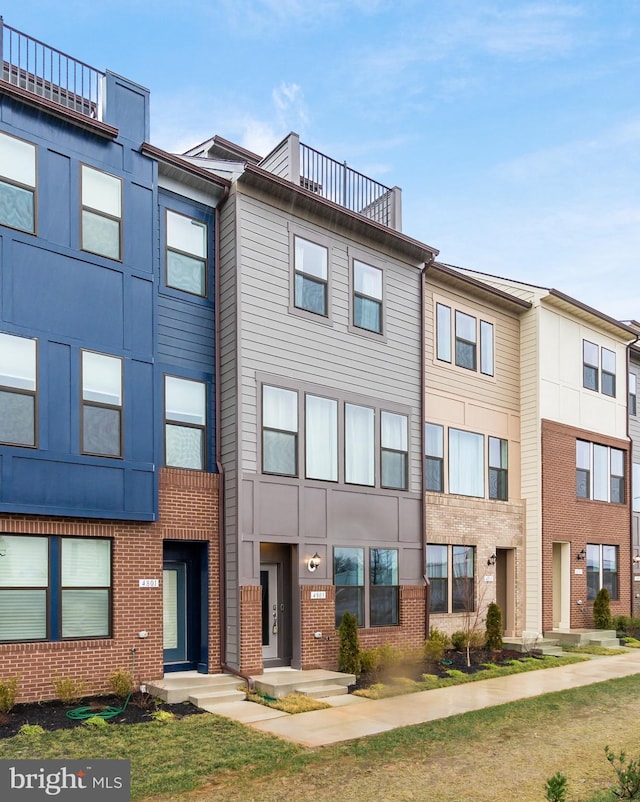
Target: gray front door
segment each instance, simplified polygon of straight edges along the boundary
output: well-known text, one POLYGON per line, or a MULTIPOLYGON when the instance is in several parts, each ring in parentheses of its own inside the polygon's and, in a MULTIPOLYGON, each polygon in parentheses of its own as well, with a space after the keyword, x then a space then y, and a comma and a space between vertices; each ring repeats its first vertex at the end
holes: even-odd
POLYGON ((280 642, 281 634, 280 609, 281 605, 278 595, 278 564, 261 564, 260 581, 262 592, 262 644, 263 660, 273 660, 280 658, 280 642))

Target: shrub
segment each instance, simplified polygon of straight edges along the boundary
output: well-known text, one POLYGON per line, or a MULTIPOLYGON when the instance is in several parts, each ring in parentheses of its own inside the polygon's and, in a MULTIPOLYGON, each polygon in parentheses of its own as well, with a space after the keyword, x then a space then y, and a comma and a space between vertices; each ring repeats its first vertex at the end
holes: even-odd
POLYGON ((343 615, 339 629, 339 647, 338 670, 342 672, 354 674, 359 674, 361 670, 357 624, 357 620, 356 616, 346 610, 343 615))
POLYGON ((503 646, 503 640, 502 633, 503 629, 502 620, 502 613, 500 608, 495 602, 491 602, 487 608, 486 625, 486 633, 485 642, 487 649, 495 651, 501 650, 503 646))
POLYGON ((593 610, 594 625, 598 629, 608 629, 612 627, 612 618, 610 610, 610 595, 608 590, 603 587, 597 594, 594 601, 593 610))
POLYGON ((7 713, 11 711, 15 704, 18 691, 18 680, 16 677, 12 677, 5 680, 0 680, 0 712, 7 713))
POLYGON ((621 637, 628 634, 631 619, 630 616, 623 615, 619 615, 612 618, 612 628, 615 628, 617 635, 621 637))
POLYGON ((638 799, 640 795, 640 759, 627 761, 625 752, 621 752, 617 757, 607 745, 605 749, 606 757, 616 774, 619 786, 612 788, 612 792, 616 798, 623 799, 638 799), (619 765, 616 766, 616 759, 619 765))
POLYGON ((377 670, 379 663, 379 659, 377 649, 374 648, 370 649, 359 651, 360 667, 361 672, 371 672, 377 670))
POLYGON ((36 724, 36 725, 25 724, 20 727, 18 734, 25 738, 32 738, 37 737, 45 733, 47 731, 41 726, 36 724))
POLYGON ((134 683, 131 673, 122 669, 118 669, 109 676, 109 685, 113 694, 120 698, 124 699, 130 695, 133 691, 134 683))
POLYGON ((96 715, 88 718, 83 721, 83 726, 93 729, 98 730, 106 730, 109 726, 108 722, 103 717, 96 715))
POLYGON ((87 683, 85 679, 68 676, 64 677, 60 675, 56 675, 52 685, 57 698, 67 704, 75 704, 86 695, 87 683))
POLYGON ((425 660, 431 663, 440 663, 444 657, 445 650, 451 645, 451 640, 448 634, 435 627, 431 627, 429 637, 424 644, 423 651, 425 660))
POLYGON ((567 798, 567 777, 561 773, 558 772, 548 779, 545 785, 545 797, 548 802, 564 802, 567 798))
POLYGON ((468 634, 462 631, 458 631, 453 633, 451 637, 451 641, 453 648, 458 651, 462 651, 466 648, 468 641, 468 634))
POLYGON ((158 709, 151 712, 151 718, 155 721, 159 723, 167 723, 175 719, 175 714, 170 711, 158 709))

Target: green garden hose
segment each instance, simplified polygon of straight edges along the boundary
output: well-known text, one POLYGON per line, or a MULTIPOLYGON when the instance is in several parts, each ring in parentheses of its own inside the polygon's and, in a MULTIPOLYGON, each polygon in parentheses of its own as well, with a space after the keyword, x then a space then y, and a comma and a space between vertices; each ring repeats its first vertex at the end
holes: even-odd
MULTIPOLYGON (((97 712, 91 705, 81 707, 68 711, 66 715, 70 720, 85 720, 96 717, 107 720, 111 719, 123 713, 126 709, 133 692, 129 692, 122 707, 118 708, 112 706, 108 706, 97 712)), ((132 656, 131 677, 134 678, 134 671, 136 650, 135 647, 131 649, 132 656)))

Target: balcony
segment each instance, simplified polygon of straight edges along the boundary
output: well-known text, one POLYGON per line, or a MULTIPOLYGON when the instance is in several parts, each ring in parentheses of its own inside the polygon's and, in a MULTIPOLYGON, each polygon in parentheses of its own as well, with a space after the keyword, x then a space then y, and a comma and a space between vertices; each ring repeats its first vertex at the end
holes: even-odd
POLYGON ((397 187, 390 188, 348 167, 346 162, 339 162, 301 143, 297 134, 291 133, 264 159, 260 162, 259 166, 287 180, 298 182, 302 188, 382 225, 401 232, 401 190, 397 187))
POLYGON ((100 121, 102 112, 102 87, 105 74, 5 24, 0 16, 0 45, 1 81, 92 119, 100 121))

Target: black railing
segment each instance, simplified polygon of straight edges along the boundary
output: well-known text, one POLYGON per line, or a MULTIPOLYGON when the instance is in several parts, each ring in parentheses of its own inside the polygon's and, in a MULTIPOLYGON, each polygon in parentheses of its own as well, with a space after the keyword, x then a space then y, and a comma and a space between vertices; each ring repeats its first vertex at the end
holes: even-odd
POLYGON ((2 66, 1 79, 6 82, 65 107, 95 119, 100 117, 103 73, 5 24, 0 16, 0 62, 2 66))

